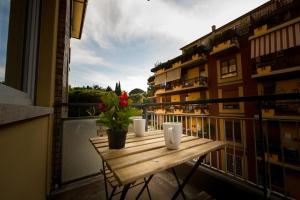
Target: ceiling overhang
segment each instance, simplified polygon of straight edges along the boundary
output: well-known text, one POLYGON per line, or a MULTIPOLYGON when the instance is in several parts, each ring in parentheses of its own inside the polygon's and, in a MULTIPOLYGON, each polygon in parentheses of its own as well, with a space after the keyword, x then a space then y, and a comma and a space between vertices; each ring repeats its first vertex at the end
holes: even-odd
POLYGON ((88 0, 72 0, 72 10, 71 31, 71 36, 72 38, 81 39, 82 31, 84 23, 85 15, 88 2, 88 0))

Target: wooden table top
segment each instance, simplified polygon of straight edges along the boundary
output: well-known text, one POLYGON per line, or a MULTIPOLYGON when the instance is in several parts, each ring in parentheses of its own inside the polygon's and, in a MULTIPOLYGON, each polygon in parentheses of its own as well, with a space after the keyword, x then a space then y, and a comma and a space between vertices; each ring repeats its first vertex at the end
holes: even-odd
POLYGON ((214 141, 209 139, 192 136, 182 135, 180 147, 178 150, 168 150, 165 145, 163 130, 146 132, 144 137, 135 137, 135 133, 128 132, 126 141, 125 148, 118 150, 112 150, 108 148, 108 140, 107 136, 90 138, 91 142, 103 160, 114 174, 120 185, 124 185, 140 179, 176 166, 193 159, 224 147, 225 142, 219 141, 214 141))

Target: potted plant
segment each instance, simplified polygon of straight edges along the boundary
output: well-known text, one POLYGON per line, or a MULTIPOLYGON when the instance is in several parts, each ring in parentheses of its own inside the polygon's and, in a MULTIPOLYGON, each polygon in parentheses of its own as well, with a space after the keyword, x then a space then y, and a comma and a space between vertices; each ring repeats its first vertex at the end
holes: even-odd
POLYGON ((109 148, 112 149, 119 149, 124 148, 125 144, 126 137, 129 125, 132 121, 130 118, 139 112, 135 109, 131 108, 131 103, 128 99, 128 96, 126 92, 123 92, 119 97, 115 92, 111 91, 110 92, 106 92, 102 94, 101 99, 102 103, 99 104, 99 108, 101 112, 99 116, 98 122, 99 122, 109 128, 107 132, 108 136, 109 148))

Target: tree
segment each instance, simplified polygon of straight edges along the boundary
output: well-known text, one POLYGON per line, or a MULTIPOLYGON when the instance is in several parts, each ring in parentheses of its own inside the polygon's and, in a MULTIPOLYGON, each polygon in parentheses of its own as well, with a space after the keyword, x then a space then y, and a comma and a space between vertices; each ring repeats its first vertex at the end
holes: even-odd
POLYGON ((115 90, 116 95, 117 93, 117 96, 121 96, 122 92, 120 82, 118 83, 116 83, 115 90))
POLYGON ((147 89, 147 96, 150 97, 154 96, 154 93, 155 89, 154 85, 149 84, 149 85, 147 89))
POLYGON ((144 90, 137 88, 134 89, 129 92, 129 96, 137 94, 143 94, 146 92, 144 90))
POLYGON ((106 92, 112 91, 112 89, 109 85, 108 87, 107 85, 106 92))

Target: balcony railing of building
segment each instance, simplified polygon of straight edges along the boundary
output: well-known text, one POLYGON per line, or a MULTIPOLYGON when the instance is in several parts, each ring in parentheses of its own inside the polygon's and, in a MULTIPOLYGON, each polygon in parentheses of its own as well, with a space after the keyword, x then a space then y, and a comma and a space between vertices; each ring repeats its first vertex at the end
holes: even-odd
POLYGON ((161 130, 163 122, 182 122, 183 126, 183 134, 212 139, 226 141, 228 144, 224 151, 209 154, 206 159, 202 164, 204 167, 226 176, 233 180, 242 182, 246 184, 263 190, 266 198, 271 194, 275 194, 288 198, 299 198, 299 193, 294 185, 300 179, 300 125, 300 93, 292 93, 288 94, 282 94, 233 98, 211 99, 192 101, 153 103, 140 105, 136 105, 144 110, 144 116, 147 120, 147 129, 161 130), (229 102, 243 102, 248 105, 251 104, 257 108, 253 113, 253 117, 246 113, 239 116, 235 115, 225 115, 195 114, 191 115, 183 113, 177 114, 173 109, 178 109, 182 106, 198 105, 201 109, 202 105, 217 106, 221 103, 227 103, 229 102), (264 112, 269 108, 270 102, 274 103, 283 102, 286 104, 297 102, 298 107, 294 106, 295 111, 293 116, 284 116, 268 117, 264 116, 264 112), (164 113, 154 112, 155 107, 160 108, 165 108, 170 112, 164 113))
POLYGON ((251 13, 251 24, 253 28, 255 28, 261 26, 265 24, 268 24, 268 28, 274 27, 275 26, 281 23, 289 20, 299 16, 299 5, 300 5, 298 0, 282 0, 278 1, 273 1, 263 9, 260 9, 251 13))

